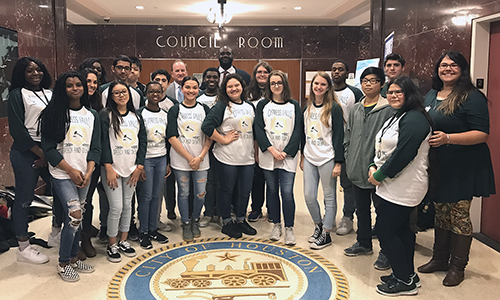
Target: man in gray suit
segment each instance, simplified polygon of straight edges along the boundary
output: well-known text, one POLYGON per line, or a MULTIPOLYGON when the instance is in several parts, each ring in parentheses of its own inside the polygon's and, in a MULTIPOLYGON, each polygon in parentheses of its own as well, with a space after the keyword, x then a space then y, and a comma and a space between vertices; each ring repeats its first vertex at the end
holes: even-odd
POLYGON ((184 96, 181 91, 181 84, 184 77, 188 76, 187 69, 187 65, 181 60, 176 60, 172 65, 172 70, 171 75, 174 80, 173 84, 169 85, 166 91, 166 95, 171 98, 176 99, 179 103, 184 100, 184 96))

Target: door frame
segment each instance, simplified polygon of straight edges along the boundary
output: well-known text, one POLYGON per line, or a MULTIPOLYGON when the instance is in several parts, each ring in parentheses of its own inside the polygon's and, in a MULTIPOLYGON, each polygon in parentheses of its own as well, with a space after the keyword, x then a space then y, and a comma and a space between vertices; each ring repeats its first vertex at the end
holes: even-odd
MULTIPOLYGON (((481 90, 487 97, 488 85, 488 79, 490 40, 490 23, 500 21, 500 13, 496 13, 488 16, 477 18, 472 21, 471 53, 470 63, 471 77, 474 84, 477 78, 484 78, 484 86, 481 90)), ((475 198, 476 201, 472 201, 471 211, 470 212, 472 223, 473 223, 474 233, 479 233, 481 229, 482 198, 475 198)))

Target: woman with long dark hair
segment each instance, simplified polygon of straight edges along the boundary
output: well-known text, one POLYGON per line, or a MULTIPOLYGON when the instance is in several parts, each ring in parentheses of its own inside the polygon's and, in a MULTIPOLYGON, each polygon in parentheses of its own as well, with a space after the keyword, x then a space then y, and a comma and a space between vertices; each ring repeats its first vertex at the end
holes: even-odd
POLYGON ((143 173, 147 142, 147 136, 142 117, 135 113, 129 86, 123 82, 113 81, 109 86, 106 108, 100 112, 102 135, 102 143, 101 174, 104 187, 109 203, 109 211, 107 219, 107 233, 109 241, 107 249, 107 254, 109 262, 121 262, 120 252, 129 257, 133 257, 137 254, 127 241, 128 234, 130 227, 132 198, 136 185, 143 173))
POLYGON ((87 68, 93 69, 97 72, 99 84, 101 85, 107 83, 106 75, 106 71, 99 59, 95 58, 87 58, 82 62, 78 68, 78 71, 82 71, 87 68))
POLYGON ((169 110, 168 117, 168 127, 167 136, 172 148, 170 152, 171 167, 174 171, 178 189, 178 204, 181 218, 183 233, 183 240, 190 241, 201 236, 199 225, 199 220, 205 199, 208 170, 210 167, 209 160, 205 158, 213 141, 201 131, 201 126, 209 111, 209 107, 196 101, 199 90, 199 82, 195 77, 185 76, 181 84, 181 90, 184 95, 183 102, 176 104, 169 110), (190 191, 190 182, 192 182, 193 198, 193 209, 190 215, 188 198, 190 191))
POLYGON ((64 213, 64 224, 61 234, 59 253, 58 273, 63 280, 71 282, 79 280, 79 273, 92 273, 95 269, 78 259, 81 226, 87 193, 94 168, 99 162, 101 153, 100 140, 100 123, 97 112, 89 107, 88 91, 85 77, 74 71, 61 74, 56 82, 52 99, 42 113, 41 118, 42 147, 45 155, 50 163, 49 167, 53 188, 62 206, 64 213))
POLYGON ((434 123, 435 130, 429 141, 430 146, 436 149, 439 184, 437 194, 435 198, 435 236, 433 250, 433 256, 430 262, 418 268, 420 273, 431 273, 437 271, 448 271, 443 281, 444 286, 457 286, 464 280, 464 271, 468 262, 473 230, 470 215, 471 202, 473 197, 487 197, 495 193, 495 184, 489 148, 486 142, 489 135, 489 124, 488 101, 484 94, 475 87, 471 81, 469 65, 461 52, 451 51, 445 53, 437 60, 432 81, 432 88, 425 97, 425 105, 430 108, 429 113, 434 123))
MULTIPOLYGON (((246 90, 246 94, 247 100, 257 107, 258 103, 265 98, 265 89, 270 73, 273 69, 271 65, 265 61, 261 61, 255 65, 250 83, 246 90)), ((255 165, 252 192, 251 191, 252 196, 251 211, 248 216, 248 221, 255 222, 262 216, 262 207, 265 201, 264 193, 265 189, 265 180, 262 168, 261 168, 257 162, 255 165)), ((268 219, 271 220, 271 219, 268 212, 268 219)))
POLYGON ((423 98, 418 88, 409 77, 404 76, 393 79, 388 83, 387 98, 389 105, 397 111, 390 119, 386 121, 376 135, 374 163, 370 166, 368 181, 376 187, 375 198, 379 204, 377 208, 376 231, 381 245, 393 271, 391 275, 381 277, 382 284, 377 286, 377 291, 382 294, 391 296, 417 294, 420 281, 414 270, 415 233, 410 229, 410 215, 413 210, 422 200, 428 191, 429 179, 428 171, 429 163, 429 138, 432 132, 432 122, 423 105, 423 98))
POLYGON ((225 77, 219 90, 218 101, 211 110, 202 125, 202 131, 213 140, 217 142, 214 146, 213 153, 218 162, 219 174, 221 179, 220 186, 220 209, 223 222, 222 233, 234 238, 239 238, 244 233, 250 235, 256 235, 257 231, 246 222, 246 212, 250 193, 252 185, 255 160, 254 153, 254 135, 253 126, 255 114, 255 109, 253 105, 244 99, 244 90, 246 85, 241 76, 237 74, 231 74, 225 77), (236 221, 232 220, 231 213, 232 195, 236 184, 238 188, 238 194, 234 206, 236 221))
POLYGON ((302 112, 299 103, 291 98, 291 91, 286 74, 279 70, 271 71, 265 88, 266 96, 257 106, 255 121, 255 134, 260 150, 258 154, 258 163, 263 171, 267 186, 266 195, 270 217, 274 224, 270 239, 275 241, 279 240, 282 234, 281 215, 281 210, 283 211, 286 245, 295 245, 296 241, 293 230, 295 217, 295 203, 293 189, 298 160, 297 154, 301 140, 303 128, 302 112), (281 202, 279 195, 281 191, 281 202))
POLYGON ((300 166, 304 173, 304 197, 310 214, 315 224, 315 229, 313 234, 309 239, 311 249, 321 249, 332 244, 330 233, 335 224, 337 206, 336 201, 336 182, 341 170, 341 165, 344 161, 344 149, 342 144, 344 136, 344 122, 342 109, 335 94, 330 76, 324 72, 317 72, 312 79, 308 101, 303 113, 304 119, 304 126, 300 166), (317 198, 318 192, 318 185, 321 180, 323 190, 325 207, 325 212, 322 216, 317 198))
MULTIPOLYGON (((8 114, 9 132, 14 140, 10 152, 10 159, 14 171, 16 191, 12 213, 15 230, 19 245, 17 253, 17 260, 37 264, 49 262, 49 257, 31 246, 29 242, 28 227, 28 211, 34 196, 34 192, 39 176, 42 176, 47 183, 50 181, 45 157, 41 147, 41 137, 38 126, 40 113, 48 104, 52 96, 52 91, 49 89, 52 83, 52 79, 45 65, 38 59, 31 57, 24 57, 19 59, 13 69, 11 85, 9 90, 8 107, 8 114)), ((59 233, 62 220, 54 221, 53 230, 59 233)))

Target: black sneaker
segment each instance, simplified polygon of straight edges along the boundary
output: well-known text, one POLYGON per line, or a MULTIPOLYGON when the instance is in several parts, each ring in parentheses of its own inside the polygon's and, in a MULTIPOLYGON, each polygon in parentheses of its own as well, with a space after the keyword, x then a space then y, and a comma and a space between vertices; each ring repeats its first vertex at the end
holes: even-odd
POLYGON ((136 251, 133 249, 128 241, 122 241, 118 242, 118 248, 121 253, 128 257, 133 257, 136 255, 136 251))
POLYGON ((156 241, 161 244, 164 244, 168 242, 169 241, 167 237, 164 235, 160 233, 156 230, 153 231, 149 233, 149 238, 156 241))
POLYGON ((150 240, 150 236, 146 233, 142 233, 139 235, 139 239, 140 247, 147 250, 147 249, 151 249, 153 248, 152 244, 150 240))
POLYGON ((255 222, 259 220, 262 216, 262 212, 260 211, 252 211, 248 216, 248 221, 253 222, 255 222))
POLYGON ((244 222, 237 222, 237 224, 239 227, 239 231, 248 235, 256 235, 257 233, 256 229, 249 225, 249 223, 245 220, 242 221, 244 222))
POLYGON ((318 239, 322 232, 323 231, 322 224, 315 224, 315 227, 313 235, 310 236, 308 240, 309 243, 313 243, 318 239))
POLYGON ((231 221, 223 225, 221 232, 233 238, 241 238, 242 236, 242 234, 240 230, 240 226, 233 221, 231 221))
POLYGON ((384 255, 382 251, 380 251, 377 259, 374 263, 374 268, 381 271, 390 269, 391 267, 390 263, 386 256, 384 255))
POLYGON ((373 254, 373 250, 370 248, 368 248, 361 246, 359 242, 357 242, 348 248, 344 249, 344 255, 352 257, 362 255, 369 255, 373 254))
POLYGON ((332 244, 330 233, 323 230, 321 234, 315 242, 310 244, 310 248, 316 250, 322 249, 332 244))
MULTIPOLYGON (((420 288, 421 286, 421 282, 419 277, 417 273, 413 273, 410 277, 410 278, 415 284, 417 288, 420 288)), ((384 284, 388 282, 389 282, 390 279, 394 277, 393 273, 389 274, 391 275, 381 276, 380 279, 381 283, 384 284)))
POLYGON ((171 220, 175 220, 177 217, 175 211, 168 211, 167 216, 167 218, 171 220))
POLYGON ((128 234, 128 239, 130 239, 132 241, 138 241, 139 239, 139 232, 135 223, 132 223, 130 226, 130 228, 128 234))
POLYGON ((418 293, 418 289, 415 283, 412 279, 407 283, 393 276, 389 280, 389 281, 383 284, 377 285, 376 289, 378 293, 388 296, 409 295, 415 295, 418 293))
POLYGON ((115 263, 117 263, 121 261, 121 256, 119 252, 118 246, 116 243, 112 245, 108 245, 107 248, 106 253, 107 251, 107 257, 108 261, 115 263))

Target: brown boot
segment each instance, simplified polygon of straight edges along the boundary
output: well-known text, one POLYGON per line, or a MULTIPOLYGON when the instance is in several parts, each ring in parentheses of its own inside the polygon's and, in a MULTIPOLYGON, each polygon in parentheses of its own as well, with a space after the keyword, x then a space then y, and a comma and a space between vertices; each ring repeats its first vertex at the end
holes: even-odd
POLYGON ((446 271, 449 269, 450 251, 451 231, 450 231, 437 227, 435 229, 435 236, 433 250, 433 255, 431 260, 427 263, 421 266, 416 270, 421 273, 432 273, 436 271, 446 271))
POLYGON ((81 248, 87 257, 95 257, 96 255, 96 250, 93 246, 91 242, 91 238, 90 234, 87 233, 82 231, 81 234, 81 248))
POLYGON ((464 279, 464 271, 467 264, 468 263, 470 248, 472 240, 472 236, 468 236, 460 235, 453 233, 451 239, 451 252, 450 267, 445 278, 444 277, 443 284, 445 286, 456 286, 460 284, 464 279))

